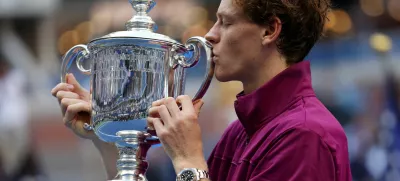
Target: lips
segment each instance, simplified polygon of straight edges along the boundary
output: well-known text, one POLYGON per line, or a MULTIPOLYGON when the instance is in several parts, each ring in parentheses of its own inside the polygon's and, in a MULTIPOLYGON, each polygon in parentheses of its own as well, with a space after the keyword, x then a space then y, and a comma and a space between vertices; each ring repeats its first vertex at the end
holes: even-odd
POLYGON ((217 56, 213 56, 212 59, 213 62, 216 63, 217 63, 218 57, 217 56))
POLYGON ((218 59, 218 57, 213 51, 212 58, 212 59, 215 64, 218 59))

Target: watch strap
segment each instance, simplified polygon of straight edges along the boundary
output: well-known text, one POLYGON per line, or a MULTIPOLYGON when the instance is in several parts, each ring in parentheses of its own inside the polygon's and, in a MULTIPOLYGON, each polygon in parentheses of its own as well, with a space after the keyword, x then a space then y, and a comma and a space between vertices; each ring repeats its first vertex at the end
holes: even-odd
POLYGON ((209 177, 209 173, 207 171, 203 170, 196 169, 197 173, 198 171, 199 179, 208 179, 209 177))

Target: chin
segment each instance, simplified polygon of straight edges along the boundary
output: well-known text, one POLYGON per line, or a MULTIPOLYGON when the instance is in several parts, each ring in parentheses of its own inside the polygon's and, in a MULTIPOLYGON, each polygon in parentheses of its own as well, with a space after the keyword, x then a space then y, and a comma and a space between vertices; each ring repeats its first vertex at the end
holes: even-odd
POLYGON ((216 71, 215 73, 215 77, 218 81, 223 82, 227 82, 235 80, 233 79, 232 76, 227 75, 221 72, 216 71))

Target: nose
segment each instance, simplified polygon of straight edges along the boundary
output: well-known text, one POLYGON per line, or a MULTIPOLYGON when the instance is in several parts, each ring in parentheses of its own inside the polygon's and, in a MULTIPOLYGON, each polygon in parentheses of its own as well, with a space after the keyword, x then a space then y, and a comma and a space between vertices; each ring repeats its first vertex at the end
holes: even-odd
POLYGON ((216 25, 214 25, 205 36, 205 39, 210 42, 210 43, 214 45, 218 43, 219 43, 220 39, 220 36, 218 31, 216 25))

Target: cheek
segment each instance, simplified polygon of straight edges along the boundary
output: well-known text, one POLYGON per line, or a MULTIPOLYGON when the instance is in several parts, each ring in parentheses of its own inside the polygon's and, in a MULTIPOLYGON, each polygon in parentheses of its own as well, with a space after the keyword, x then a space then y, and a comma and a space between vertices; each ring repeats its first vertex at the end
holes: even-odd
POLYGON ((228 34, 225 38, 223 44, 223 52, 225 61, 229 61, 229 63, 233 63, 233 62, 237 63, 241 60, 243 55, 246 50, 246 47, 243 47, 243 43, 242 40, 234 36, 232 36, 228 34))
POLYGON ((257 44, 261 41, 255 32, 248 28, 233 28, 222 33, 221 38, 220 47, 218 47, 218 50, 221 55, 216 71, 217 74, 236 77, 235 75, 241 75, 250 69, 254 68, 255 60, 258 55, 259 55, 260 47, 261 46, 257 44))
POLYGON ((251 60, 260 53, 261 43, 260 37, 258 36, 258 32, 256 31, 252 28, 237 28, 233 29, 232 27, 232 30, 226 32, 224 39, 227 41, 224 44, 225 48, 234 59, 240 59, 243 61, 249 61, 251 60))

